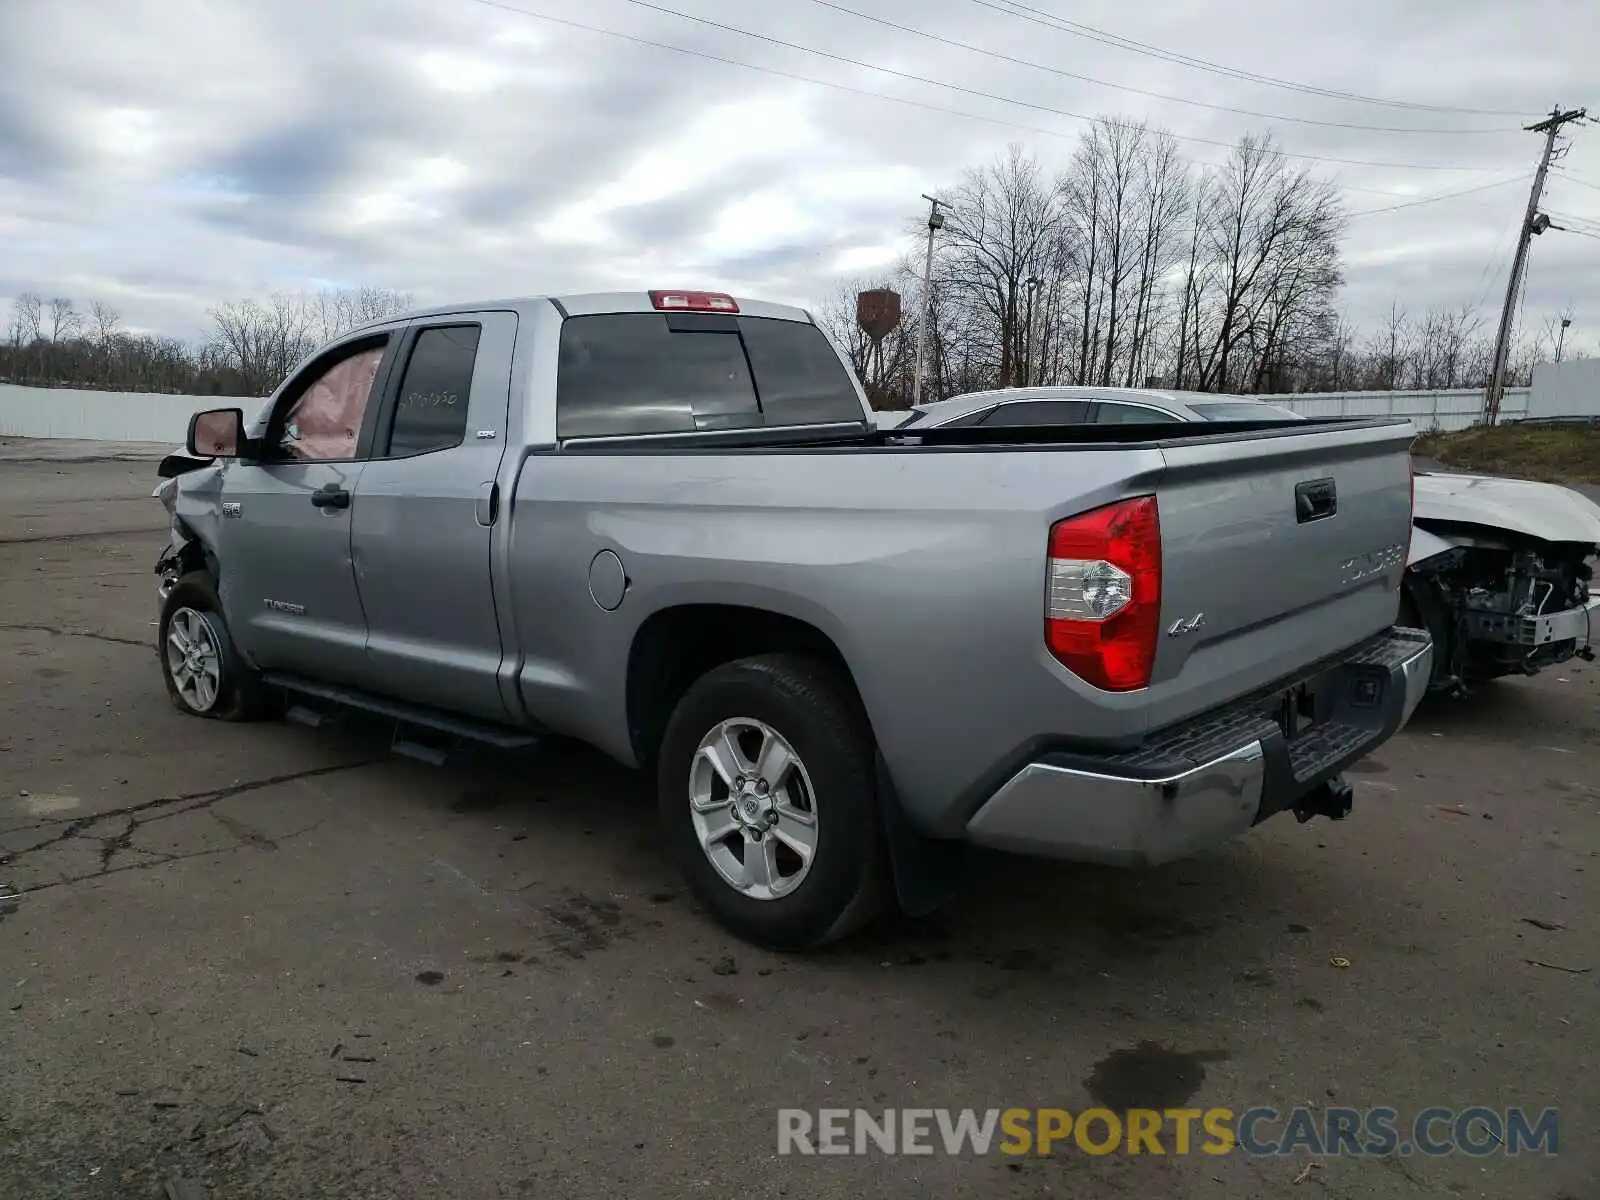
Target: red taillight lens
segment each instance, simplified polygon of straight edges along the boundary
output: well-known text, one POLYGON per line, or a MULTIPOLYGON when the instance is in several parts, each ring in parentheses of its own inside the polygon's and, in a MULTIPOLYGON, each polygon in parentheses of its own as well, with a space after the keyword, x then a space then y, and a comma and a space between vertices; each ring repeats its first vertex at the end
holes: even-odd
POLYGON ((1154 495, 1112 504, 1057 523, 1050 530, 1045 632, 1047 646, 1057 660, 1089 684, 1107 691, 1130 691, 1148 686, 1158 641, 1161 600, 1161 548, 1158 507, 1154 495))
POLYGON ((730 296, 718 293, 691 291, 651 291, 650 296, 655 309, 669 311, 697 311, 739 313, 739 309, 736 301, 730 296))

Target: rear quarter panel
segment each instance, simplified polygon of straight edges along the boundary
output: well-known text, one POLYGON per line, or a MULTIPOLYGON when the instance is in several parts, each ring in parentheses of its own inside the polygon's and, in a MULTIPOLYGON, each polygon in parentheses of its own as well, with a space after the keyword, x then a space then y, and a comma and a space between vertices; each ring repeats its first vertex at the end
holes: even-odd
POLYGON ((1209 709, 1379 632, 1394 622, 1399 574, 1350 589, 1333 585, 1346 538, 1405 540, 1408 524, 1405 437, 1389 428, 1357 446, 1357 430, 1288 439, 1230 467, 1226 445, 1210 451, 1115 444, 1044 449, 1012 446, 640 453, 533 453, 522 460, 510 513, 509 540, 514 682, 531 717, 633 764, 625 697, 630 647, 641 624, 654 613, 683 604, 743 605, 795 617, 829 636, 849 666, 898 793, 915 823, 931 833, 960 834, 969 811, 1028 754, 1048 743, 1128 748, 1151 729, 1209 709), (1151 687, 1130 693, 1099 692, 1056 663, 1043 641, 1048 532, 1055 521, 1119 499, 1153 492, 1161 498, 1165 572, 1163 627, 1203 603, 1217 613, 1207 636, 1162 650, 1151 687), (1360 528, 1313 553, 1283 528, 1293 529, 1292 478, 1337 471, 1360 528), (607 613, 589 595, 589 564, 605 549, 621 557, 630 583, 621 606, 607 613))
POLYGON ((751 605, 803 620, 830 637, 848 663, 906 808, 927 828, 959 829, 948 808, 1021 744, 1066 732, 1088 741, 1125 741, 1143 734, 1149 711, 1145 696, 1099 694, 1058 665, 1044 648, 1043 615, 1048 527, 1055 519, 1155 486, 1162 456, 1152 449, 1057 452, 856 448, 819 452, 528 455, 522 465, 511 511, 510 554, 517 683, 530 716, 633 764, 626 710, 627 659, 635 633, 649 615, 680 604, 751 605), (604 549, 621 557, 631 583, 615 612, 603 611, 588 593, 589 564, 604 549))

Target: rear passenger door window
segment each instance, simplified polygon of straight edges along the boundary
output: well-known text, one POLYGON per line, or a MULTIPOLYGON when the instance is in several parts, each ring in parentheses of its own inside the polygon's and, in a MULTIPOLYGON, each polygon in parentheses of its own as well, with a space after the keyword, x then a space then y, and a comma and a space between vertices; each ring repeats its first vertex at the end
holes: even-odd
POLYGON ((863 407, 852 382, 831 344, 816 326, 801 322, 719 314, 650 312, 574 316, 563 321, 558 358, 557 436, 561 439, 691 432, 864 421, 863 407))
POLYGON ((402 371, 386 430, 380 431, 378 457, 409 457, 457 447, 463 442, 468 421, 468 407, 481 329, 477 324, 425 327, 416 334, 402 371))
POLYGON ((980 423, 983 427, 1064 425, 1082 423, 1088 418, 1089 401, 1036 401, 1002 404, 980 423))
POLYGON ((1129 424, 1182 423, 1176 415, 1163 411, 1143 406, 1108 402, 1103 402, 1097 405, 1095 424, 1129 424))

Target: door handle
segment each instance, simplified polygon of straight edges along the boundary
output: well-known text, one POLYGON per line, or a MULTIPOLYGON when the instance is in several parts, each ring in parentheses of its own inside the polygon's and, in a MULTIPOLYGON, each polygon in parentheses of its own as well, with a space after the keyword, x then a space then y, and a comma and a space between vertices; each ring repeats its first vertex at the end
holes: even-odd
POLYGON ((497 519, 499 504, 499 490, 498 483, 489 483, 481 485, 479 494, 475 502, 475 517, 478 524, 487 527, 492 526, 497 519))
POLYGON ((1306 523, 1335 515, 1337 508, 1336 484, 1332 478, 1300 482, 1296 485, 1295 496, 1297 523, 1306 523))
POLYGON ((324 509, 345 509, 349 507, 351 494, 336 483, 331 483, 311 493, 311 502, 313 506, 324 509))

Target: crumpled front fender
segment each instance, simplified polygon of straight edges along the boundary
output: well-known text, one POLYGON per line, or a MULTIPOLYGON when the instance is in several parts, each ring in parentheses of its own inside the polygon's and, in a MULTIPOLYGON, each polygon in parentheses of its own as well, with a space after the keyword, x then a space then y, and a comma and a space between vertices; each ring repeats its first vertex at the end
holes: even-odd
MULTIPOLYGON (((1470 526, 1501 531, 1550 542, 1600 546, 1600 505, 1573 489, 1555 484, 1497 477, 1430 473, 1416 474, 1414 521, 1426 526, 1470 526)), ((1417 540, 1414 536, 1412 561, 1417 561, 1417 540)))
POLYGON ((1455 548, 1453 543, 1425 529, 1413 525, 1407 562, 1407 566, 1411 567, 1455 548))

